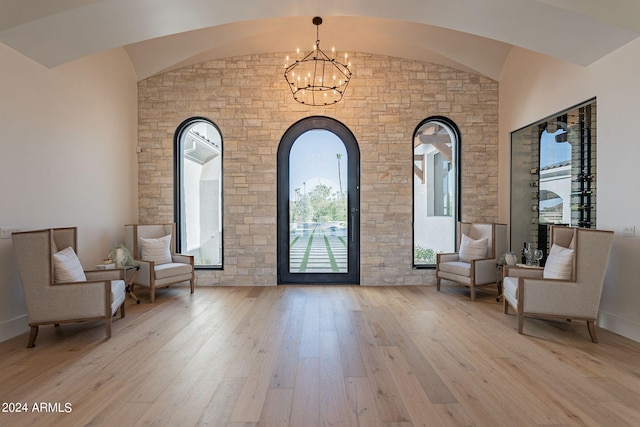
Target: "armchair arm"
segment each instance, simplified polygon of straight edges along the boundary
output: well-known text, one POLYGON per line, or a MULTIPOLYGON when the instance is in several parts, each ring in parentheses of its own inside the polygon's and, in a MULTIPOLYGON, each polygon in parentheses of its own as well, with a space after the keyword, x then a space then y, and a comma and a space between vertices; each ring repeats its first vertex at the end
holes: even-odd
POLYGON ((535 278, 542 279, 544 269, 541 267, 522 267, 505 265, 504 268, 504 277, 518 277, 535 278))
POLYGON ((66 282, 52 284, 46 288, 45 292, 39 300, 31 303, 34 310, 30 310, 30 322, 50 322, 58 320, 75 319, 89 319, 109 315, 111 300, 111 280, 104 281, 66 282), (33 320, 31 312, 36 313, 33 320))
POLYGON ((475 277, 474 284, 480 284, 495 283, 497 280, 497 275, 498 273, 496 265, 496 259, 492 258, 486 258, 484 259, 477 259, 471 261, 471 271, 475 273, 475 277))
POLYGON ((190 255, 180 254, 172 254, 172 258, 173 262, 177 263, 181 263, 194 265, 194 256, 190 255))
POLYGON ((450 262, 459 261, 459 254, 457 253, 440 253, 436 254, 437 263, 442 262, 450 262))
POLYGON ((524 312, 529 313, 575 317, 595 318, 597 314, 599 299, 594 303, 592 296, 587 293, 581 292, 576 282, 553 279, 535 279, 520 277, 518 279, 519 299, 522 299, 524 312))
POLYGON ((85 270, 85 275, 88 281, 93 281, 116 280, 124 280, 124 269, 118 268, 119 269, 101 270, 85 270))
POLYGON ((139 259, 135 259, 134 262, 138 264, 139 268, 138 272, 134 280, 134 284, 138 284, 143 285, 149 287, 151 284, 151 277, 154 272, 155 263, 152 261, 143 260, 139 259))

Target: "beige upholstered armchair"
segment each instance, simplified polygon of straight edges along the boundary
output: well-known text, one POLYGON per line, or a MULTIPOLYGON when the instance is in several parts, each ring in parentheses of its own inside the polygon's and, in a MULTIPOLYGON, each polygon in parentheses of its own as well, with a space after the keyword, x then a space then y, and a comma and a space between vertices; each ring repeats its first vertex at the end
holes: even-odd
POLYGON ((125 283, 123 279, 123 270, 102 270, 84 271, 77 257, 77 228, 71 227, 13 233, 12 238, 28 313, 28 320, 31 331, 27 347, 34 347, 39 326, 49 324, 57 325, 70 322, 104 320, 107 339, 111 336, 112 317, 120 307, 121 317, 125 316, 125 283))
POLYGON ((458 253, 437 254, 436 267, 436 285, 439 292, 442 279, 453 281, 470 287, 470 299, 475 301, 476 287, 481 285, 496 284, 498 288, 498 295, 501 291, 497 279, 497 259, 506 252, 507 226, 503 224, 490 223, 484 224, 478 223, 458 222, 458 253))
POLYGON ((172 284, 189 281, 191 293, 193 293, 195 277, 194 268, 194 257, 176 253, 176 231, 174 222, 167 224, 156 224, 150 225, 134 224, 125 226, 125 246, 130 251, 135 263, 139 265, 139 270, 132 284, 132 292, 134 284, 149 287, 151 303, 155 301, 155 292, 157 288, 167 287, 172 284))
POLYGON ((597 342, 595 324, 613 239, 613 232, 609 231, 553 226, 551 230, 551 248, 547 257, 544 269, 532 269, 513 267, 508 267, 504 281, 504 312, 507 314, 510 306, 516 311, 518 319, 518 333, 523 334, 524 317, 530 317, 586 321, 589 333, 593 342, 597 342))

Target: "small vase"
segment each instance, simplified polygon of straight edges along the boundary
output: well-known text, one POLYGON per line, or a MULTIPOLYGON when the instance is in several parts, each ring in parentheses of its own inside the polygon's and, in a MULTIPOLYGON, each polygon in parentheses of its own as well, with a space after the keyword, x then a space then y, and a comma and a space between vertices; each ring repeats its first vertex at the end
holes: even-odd
POLYGON ((507 252, 505 255, 505 260, 507 264, 511 266, 516 265, 517 261, 517 257, 515 253, 513 252, 507 252))

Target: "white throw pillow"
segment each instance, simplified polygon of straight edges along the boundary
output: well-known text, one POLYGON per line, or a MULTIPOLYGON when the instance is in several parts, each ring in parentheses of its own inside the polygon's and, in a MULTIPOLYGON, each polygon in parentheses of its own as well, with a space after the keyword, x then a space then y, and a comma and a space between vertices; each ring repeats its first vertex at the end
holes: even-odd
POLYGON ((153 261, 157 264, 165 264, 173 262, 170 250, 171 234, 160 238, 150 239, 140 238, 141 242, 141 256, 143 260, 153 261))
POLYGON ((75 282, 82 282, 87 280, 82 266, 75 252, 71 246, 53 254, 54 263, 54 279, 56 283, 75 282))
POLYGON ((570 280, 572 279, 573 271, 573 263, 574 251, 573 249, 565 248, 555 244, 553 244, 547 258, 543 273, 543 278, 553 279, 570 280))
POLYGON ((488 245, 488 239, 486 238, 475 240, 463 234, 462 236, 460 248, 459 253, 459 259, 466 262, 470 262, 472 260, 486 258, 487 249, 488 245))

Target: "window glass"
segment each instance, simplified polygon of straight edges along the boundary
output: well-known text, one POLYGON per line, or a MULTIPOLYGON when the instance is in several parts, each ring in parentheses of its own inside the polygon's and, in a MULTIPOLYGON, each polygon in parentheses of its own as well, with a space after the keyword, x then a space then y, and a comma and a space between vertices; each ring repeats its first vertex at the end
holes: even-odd
POLYGON ((289 184, 290 272, 347 273, 348 235, 348 186, 346 180, 348 176, 348 159, 346 147, 338 136, 328 130, 310 130, 301 135, 292 146, 289 158, 289 184))
POLYGON ((214 124, 207 120, 198 118, 189 120, 182 124, 177 133, 176 164, 177 183, 176 188, 176 220, 178 232, 178 252, 194 256, 196 268, 222 268, 222 140, 220 132, 214 124))
POLYGON ((457 165, 458 137, 453 124, 444 119, 427 119, 416 130, 413 141, 413 183, 414 205, 413 219, 414 223, 414 266, 430 267, 435 265, 437 253, 455 251, 457 212, 458 169, 457 165))

